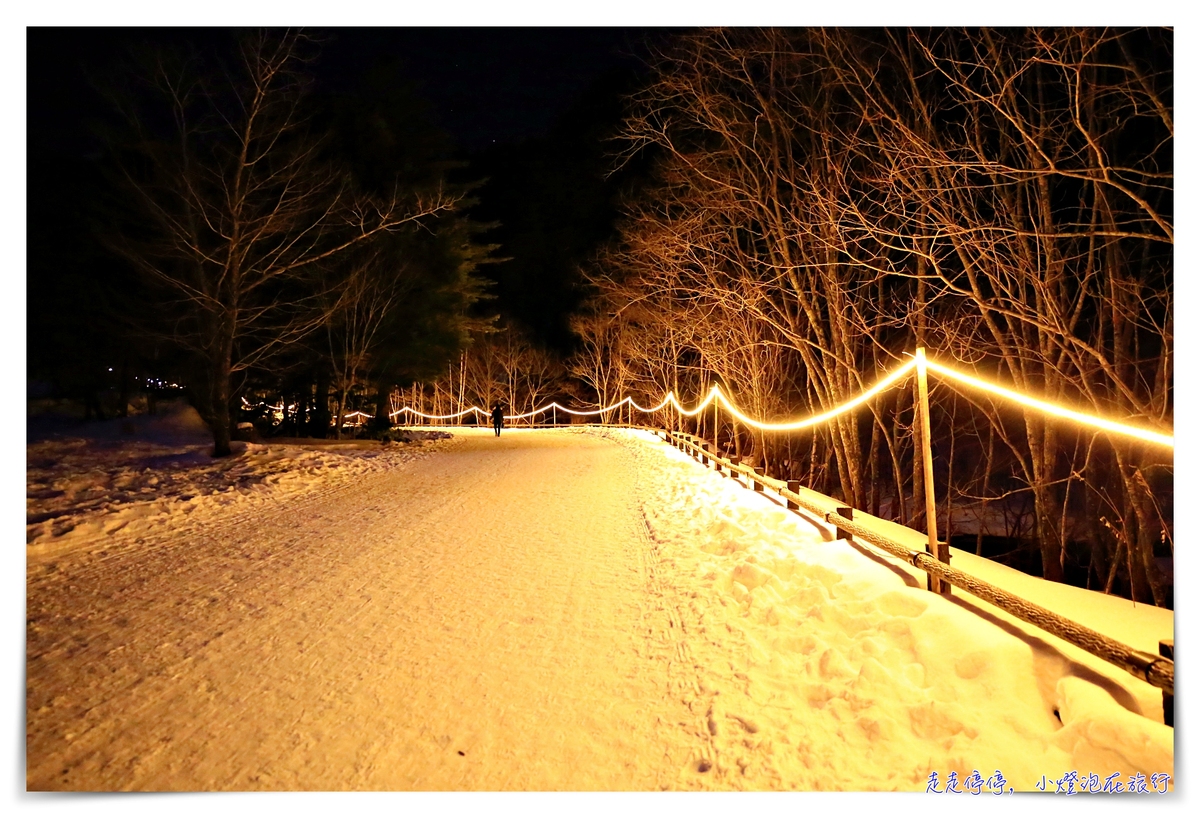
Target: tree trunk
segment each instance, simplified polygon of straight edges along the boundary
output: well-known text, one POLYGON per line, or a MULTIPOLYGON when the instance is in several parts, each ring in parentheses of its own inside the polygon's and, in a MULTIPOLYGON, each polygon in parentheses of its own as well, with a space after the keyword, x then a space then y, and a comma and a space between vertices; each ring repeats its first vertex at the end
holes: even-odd
POLYGON ((882 443, 880 423, 876 417, 872 417, 872 427, 869 458, 870 480, 867 512, 873 516, 878 517, 880 509, 880 448, 882 443))
POLYGON ((928 526, 925 517, 925 505, 922 499, 924 495, 924 476, 921 446, 918 440, 921 408, 917 392, 918 388, 917 379, 913 378, 912 388, 913 404, 912 426, 910 432, 913 444, 912 449, 911 476, 912 494, 911 511, 907 525, 915 530, 921 530, 922 526, 927 530, 928 526))
POLYGON ((296 405, 296 411, 294 417, 294 435, 297 437, 303 437, 307 428, 307 412, 309 396, 307 393, 298 393, 295 395, 296 405))
MULTIPOLYGON (((370 424, 371 429, 382 432, 391 428, 392 422, 390 415, 391 407, 390 402, 391 388, 378 384, 375 391, 374 416, 370 424)), ((417 406, 415 384, 410 392, 409 405, 417 406)), ((402 398, 404 393, 400 393, 402 398)))
POLYGON ((1061 544, 1057 535, 1058 527, 1052 523, 1057 507, 1055 493, 1052 486, 1054 451, 1047 445, 1045 424, 1041 417, 1026 413, 1026 428, 1033 479, 1032 487, 1035 510, 1035 529, 1040 551, 1044 579, 1056 582, 1062 582, 1061 544))
POLYGON ((342 437, 345 413, 346 394, 346 390, 341 390, 337 397, 338 406, 337 410, 335 426, 335 439, 341 441, 342 437))
MULTIPOLYGON (((895 401, 895 406, 892 416, 892 429, 889 441, 893 479, 895 486, 895 503, 892 509, 891 519, 905 526, 909 526, 908 507, 904 487, 904 471, 902 467, 902 458, 901 443, 905 431, 901 423, 901 412, 905 409, 903 401, 913 393, 909 390, 897 390, 895 401)), ((911 435, 911 429, 907 432, 911 435)))
POLYGON ((1135 469, 1130 462, 1137 456, 1137 450, 1130 456, 1120 447, 1116 447, 1117 463, 1136 523, 1132 532, 1126 524, 1127 544, 1145 580, 1145 587, 1156 606, 1166 607, 1166 595, 1164 578, 1154 558, 1155 532, 1155 521, 1145 489, 1134 478, 1135 469))
POLYGON ((330 385, 330 374, 322 369, 317 375, 316 390, 314 397, 314 406, 311 415, 311 433, 314 438, 327 438, 331 420, 329 412, 328 400, 330 385))
MULTIPOLYGON (((986 498, 989 492, 994 460, 995 425, 1000 420, 989 418, 989 428, 987 450, 985 457, 982 480, 982 488, 979 496, 986 498)), ((989 530, 987 516, 990 509, 988 502, 984 499, 981 503, 981 510, 976 539, 976 555, 982 556, 983 550, 983 539, 985 530, 989 530)))
POLYGON ((230 394, 232 346, 232 337, 221 343, 221 349, 211 367, 211 420, 214 442, 213 457, 223 457, 231 455, 231 427, 230 394))

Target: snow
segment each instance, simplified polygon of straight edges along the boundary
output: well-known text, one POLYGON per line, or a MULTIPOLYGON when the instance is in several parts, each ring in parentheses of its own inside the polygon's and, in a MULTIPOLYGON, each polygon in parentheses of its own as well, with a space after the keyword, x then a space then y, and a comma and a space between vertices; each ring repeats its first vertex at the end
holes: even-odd
MULTIPOLYGON (((1160 691, 959 591, 947 599, 924 591, 924 574, 868 547, 835 539, 827 527, 704 467, 645 432, 614 429, 504 430, 453 428, 454 439, 423 446, 245 444, 234 458, 213 461, 195 415, 180 409, 141 428, 59 436, 27 445, 27 782, 30 789, 649 790, 925 791, 930 772, 991 780, 997 771, 1019 792, 1068 774, 1174 775, 1174 730, 1162 725, 1160 691)), ((957 550, 954 565, 1146 651, 1173 635, 1171 612, 1031 578, 957 550)))
MULTIPOLYGON (((717 772, 737 787, 753 769, 754 786, 793 789, 925 789, 929 773, 990 776, 998 769, 1016 790, 1033 790, 1043 775, 1054 781, 1069 771, 1173 776, 1174 731, 1162 724, 1161 692, 1127 673, 960 592, 948 599, 924 591, 925 573, 869 548, 834 539, 829 527, 787 510, 771 495, 750 491, 647 433, 611 430, 607 436, 640 440, 632 450, 644 479, 646 521, 665 563, 702 586, 689 610, 707 668, 721 667, 720 655, 739 655, 743 661, 704 681, 700 707, 712 713, 717 772)), ((1173 638, 1172 612, 1036 579, 956 549, 950 561, 957 567, 1141 649, 1157 653, 1157 640, 1173 638)), ((856 513, 855 520, 900 534, 901 528, 856 513)), ((909 546, 924 549, 923 536, 908 531, 909 546)))
POLYGON ((194 408, 183 402, 162 404, 158 414, 67 426, 27 444, 26 540, 30 557, 44 558, 106 542, 115 532, 141 536, 173 528, 183 520, 200 521, 233 514, 252 513, 254 509, 313 489, 387 468, 417 456, 423 443, 383 446, 374 441, 311 441, 306 445, 284 442, 261 444, 233 441, 234 457, 213 459, 211 435, 194 408))

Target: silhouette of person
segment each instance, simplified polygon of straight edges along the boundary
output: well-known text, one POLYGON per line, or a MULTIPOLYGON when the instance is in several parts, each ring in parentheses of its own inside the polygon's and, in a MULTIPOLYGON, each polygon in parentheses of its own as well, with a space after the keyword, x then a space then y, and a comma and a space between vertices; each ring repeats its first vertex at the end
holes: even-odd
POLYGON ((501 404, 497 403, 494 406, 491 413, 491 417, 496 436, 499 437, 503 423, 503 408, 501 404))

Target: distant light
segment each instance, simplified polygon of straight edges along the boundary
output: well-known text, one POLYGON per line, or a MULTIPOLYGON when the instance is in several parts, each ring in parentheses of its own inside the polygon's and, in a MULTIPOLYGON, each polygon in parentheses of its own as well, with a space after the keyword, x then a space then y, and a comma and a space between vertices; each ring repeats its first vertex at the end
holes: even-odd
POLYGON ((114 368, 110 367, 108 369, 109 372, 112 372, 114 368))

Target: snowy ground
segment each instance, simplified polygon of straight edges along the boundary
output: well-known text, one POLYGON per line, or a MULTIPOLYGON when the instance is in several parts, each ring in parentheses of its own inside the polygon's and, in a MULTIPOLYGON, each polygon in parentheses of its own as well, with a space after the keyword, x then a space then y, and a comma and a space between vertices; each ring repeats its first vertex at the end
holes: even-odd
POLYGON ((256 507, 325 485, 387 468, 420 455, 422 443, 382 446, 377 442, 321 441, 308 445, 233 443, 235 457, 212 459, 212 438, 194 409, 182 402, 162 405, 159 414, 83 424, 60 425, 51 433, 39 435, 27 445, 26 540, 31 555, 42 557, 92 545, 104 546, 115 532, 123 531, 126 537, 178 527, 184 519, 193 521, 251 511, 256 507))
MULTIPOLYGON (((648 524, 664 570, 691 586, 682 624, 702 675, 692 708, 708 713, 716 775, 726 786, 798 789, 926 789, 930 772, 937 772, 941 788, 952 771, 960 783, 977 771, 985 781, 998 770, 1018 790, 1037 789, 1044 775, 1051 789, 1067 773, 1152 777, 1157 772, 1173 776, 1173 729, 1163 726, 1160 691, 961 592, 948 599, 926 592, 924 573, 878 552, 833 539, 831 532, 782 507, 776 499, 719 476, 646 433, 606 432, 609 436, 638 436, 648 443, 630 450, 638 463, 648 524)), ((1174 637, 1172 612, 1046 582, 956 550, 951 558, 955 566, 1141 649, 1157 654, 1157 641, 1174 637)), ((923 538, 910 535, 919 550, 923 538)))
MULTIPOLYGON (((977 602, 923 592, 923 575, 842 540, 640 432, 512 429, 499 438, 468 428, 447 442, 374 454, 248 449, 213 477, 198 450, 167 470, 152 468, 134 446, 113 444, 102 463, 65 443, 29 445, 29 514, 55 513, 31 524, 27 554, 27 784, 30 789, 243 790, 925 790, 931 772, 967 791, 976 769, 985 795, 999 770, 1010 788, 1053 791, 1065 773, 1130 776, 1174 775, 1173 730, 1162 725, 1159 691, 977 602), (172 473, 172 488, 144 501, 142 489, 172 473), (60 453, 82 459, 66 467, 50 462, 60 453)), ((1171 613, 1049 585, 957 552, 954 563, 1147 650, 1173 634, 1171 613)))

